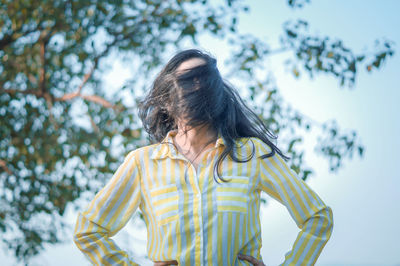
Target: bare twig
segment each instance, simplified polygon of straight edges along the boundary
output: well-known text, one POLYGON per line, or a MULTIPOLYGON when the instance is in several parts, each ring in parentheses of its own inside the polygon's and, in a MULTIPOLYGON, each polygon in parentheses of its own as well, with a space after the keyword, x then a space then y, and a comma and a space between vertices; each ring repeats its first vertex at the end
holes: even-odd
POLYGON ((11 170, 7 167, 7 165, 5 161, 0 159, 0 167, 4 169, 9 175, 12 175, 13 174, 11 170))
POLYGON ((86 84, 93 74, 94 70, 97 68, 99 57, 97 57, 96 59, 95 57, 94 63, 90 71, 86 74, 85 75, 81 84, 78 89, 78 94, 80 94, 84 85, 86 84))
POLYGON ((89 112, 87 112, 88 115, 90 119, 91 124, 93 128, 96 133, 99 133, 100 131, 99 127, 97 126, 89 112))
POLYGON ((53 114, 52 113, 53 104, 53 100, 50 94, 46 92, 43 96, 45 98, 49 111, 49 117, 50 121, 54 126, 56 130, 60 127, 58 125, 54 118, 53 114))
POLYGON ((273 50, 269 50, 266 55, 268 56, 269 55, 277 54, 285 52, 290 51, 290 49, 285 47, 283 47, 273 50))

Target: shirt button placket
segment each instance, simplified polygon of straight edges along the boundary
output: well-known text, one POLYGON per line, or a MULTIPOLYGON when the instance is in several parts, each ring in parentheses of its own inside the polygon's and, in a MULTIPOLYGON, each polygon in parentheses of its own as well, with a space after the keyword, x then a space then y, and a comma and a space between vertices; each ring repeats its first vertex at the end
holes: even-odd
MULTIPOLYGON (((198 218, 199 229, 196 235, 196 238, 200 238, 200 255, 201 265, 203 265, 203 236, 202 223, 203 225, 202 218, 202 208, 201 191, 199 187, 199 174, 196 170, 195 173, 196 181, 197 195, 196 195, 198 206, 198 213, 196 213, 196 215, 198 218)), ((199 170, 201 166, 201 165, 199 163, 198 168, 199 170)))

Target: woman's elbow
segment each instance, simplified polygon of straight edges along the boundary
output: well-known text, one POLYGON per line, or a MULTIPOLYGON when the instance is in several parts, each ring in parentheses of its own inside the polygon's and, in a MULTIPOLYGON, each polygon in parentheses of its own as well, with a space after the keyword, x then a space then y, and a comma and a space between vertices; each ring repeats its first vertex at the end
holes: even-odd
POLYGON ((332 233, 334 223, 333 214, 332 208, 328 206, 326 206, 325 210, 326 216, 325 214, 326 220, 326 227, 325 225, 326 230, 326 234, 328 239, 329 239, 332 233))
POLYGON ((79 213, 75 223, 75 225, 73 233, 73 240, 75 244, 79 247, 84 237, 84 234, 83 229, 85 228, 84 224, 81 224, 84 222, 82 218, 83 218, 80 213, 79 213))

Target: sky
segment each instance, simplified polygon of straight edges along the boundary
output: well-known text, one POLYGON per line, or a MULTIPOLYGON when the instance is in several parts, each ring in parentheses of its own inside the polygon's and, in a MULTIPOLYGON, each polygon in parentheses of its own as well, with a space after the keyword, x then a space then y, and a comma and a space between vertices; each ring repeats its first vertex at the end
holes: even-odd
MULTIPOLYGON (((305 136, 306 162, 316 172, 306 180, 309 185, 333 211, 334 225, 332 235, 322 252, 316 265, 400 265, 400 173, 399 169, 400 157, 397 152, 400 148, 400 90, 400 42, 399 19, 400 2, 395 0, 373 1, 357 0, 315 1, 301 9, 293 10, 288 7, 285 1, 268 1, 254 0, 249 2, 251 11, 241 16, 238 23, 241 31, 253 33, 267 41, 272 47, 278 48, 278 42, 282 29, 282 23, 287 20, 301 18, 309 22, 310 32, 325 36, 342 39, 346 45, 358 53, 373 49, 374 40, 378 38, 386 38, 396 42, 395 55, 386 62, 380 70, 368 73, 362 68, 357 76, 354 88, 339 87, 339 82, 334 77, 321 74, 312 79, 303 74, 299 80, 285 70, 283 63, 284 55, 277 55, 267 60, 268 64, 274 71, 276 83, 284 99, 300 112, 319 122, 335 119, 343 130, 356 130, 365 148, 364 158, 356 156, 351 160, 346 160, 337 173, 331 173, 326 160, 314 153, 315 136, 305 136)), ((283 261, 285 253, 291 248, 299 231, 285 207, 268 196, 268 205, 261 207, 261 215, 263 246, 261 250, 265 265, 277 265, 283 261)), ((90 265, 73 243, 72 238, 63 245, 50 246, 39 256, 32 260, 32 265, 90 265)), ((114 239, 120 246, 136 254, 144 254, 146 239, 144 223, 135 217, 114 239)), ((222 63, 227 54, 225 44, 208 36, 203 36, 198 47, 209 51, 218 57, 218 61, 222 63)), ((119 62, 115 62, 106 79, 107 83, 112 84, 129 74, 119 62)), ((9 256, 0 251, 0 260, 8 265, 17 265, 9 256)), ((72 225, 75 221, 75 212, 69 208, 65 217, 72 225)))

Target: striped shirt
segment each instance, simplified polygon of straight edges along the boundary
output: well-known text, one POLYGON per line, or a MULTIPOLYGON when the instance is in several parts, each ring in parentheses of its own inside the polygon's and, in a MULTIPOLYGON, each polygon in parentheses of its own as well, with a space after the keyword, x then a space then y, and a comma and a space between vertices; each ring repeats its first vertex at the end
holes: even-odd
POLYGON ((248 262, 237 258, 238 254, 250 255, 262 261, 260 250, 262 245, 260 219, 260 194, 262 190, 270 196, 284 205, 300 230, 290 251, 286 253, 282 265, 314 265, 321 252, 331 235, 333 227, 333 218, 332 211, 310 187, 291 170, 283 159, 278 154, 262 159, 258 157, 271 151, 270 147, 259 139, 254 137, 237 139, 234 151, 240 160, 246 160, 254 152, 252 159, 245 163, 237 163, 228 156, 220 164, 220 175, 231 182, 215 181, 213 176, 214 166, 225 145, 224 138, 220 134, 214 147, 204 156, 196 169, 173 145, 172 136, 177 132, 170 130, 163 141, 171 144, 159 143, 142 147, 129 152, 120 166, 105 186, 78 216, 74 233, 74 242, 90 261, 97 265, 139 265, 111 239, 128 221, 139 207, 141 211, 147 227, 147 256, 153 261, 162 261, 177 260, 180 265, 252 265, 248 262))

